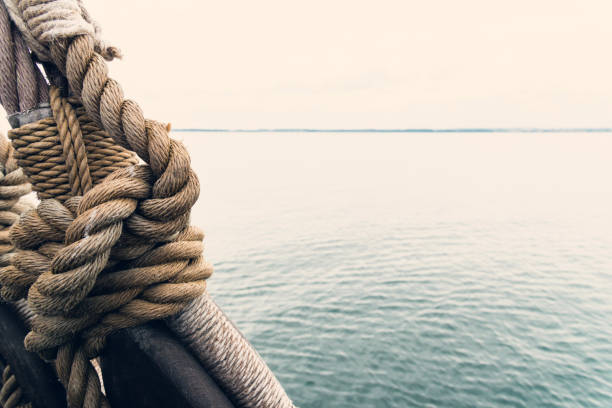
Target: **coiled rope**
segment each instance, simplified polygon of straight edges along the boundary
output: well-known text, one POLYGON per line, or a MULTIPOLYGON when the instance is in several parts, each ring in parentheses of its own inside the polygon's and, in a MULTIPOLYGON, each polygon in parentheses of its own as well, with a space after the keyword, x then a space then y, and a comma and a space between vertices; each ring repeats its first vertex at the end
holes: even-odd
MULTIPOLYGON (((220 367, 215 378, 227 389, 232 391, 240 406, 267 407, 292 407, 290 401, 263 361, 205 294, 205 281, 213 271, 202 257, 202 233, 189 225, 190 210, 199 195, 199 181, 190 166, 189 155, 182 144, 169 138, 167 125, 145 118, 136 102, 124 100, 120 85, 109 77, 105 60, 118 55, 116 49, 104 46, 99 39, 99 32, 79 1, 71 0, 3 0, 9 13, 0 6, 0 46, 10 51, 8 61, 0 62, 0 98, 14 127, 9 136, 15 149, 15 156, 42 200, 38 208, 27 212, 13 228, 10 237, 16 248, 11 264, 0 269, 1 295, 10 300, 27 297, 29 307, 34 314, 25 343, 27 348, 55 361, 57 373, 67 392, 69 407, 101 407, 109 405, 91 361, 99 355, 109 334, 116 330, 171 316, 168 324, 177 332, 193 329, 188 322, 210 327, 207 351, 211 355, 200 359, 210 367, 220 367), (5 70, 16 72, 20 59, 28 68, 39 92, 22 104, 19 87, 31 90, 32 84, 24 85, 17 75, 4 74, 5 70), (55 86, 45 93, 46 82, 29 55, 19 57, 15 39, 20 35, 44 66, 47 76, 55 86), (196 304, 214 320, 205 323, 191 319, 196 304), (135 152, 146 164, 138 165, 129 151, 135 152)), ((192 338, 187 345, 197 350, 192 338)))
MULTIPOLYGON (((9 229, 18 219, 20 214, 32 206, 26 202, 21 198, 31 191, 30 185, 27 181, 25 176, 13 156, 12 148, 6 139, 0 139, 0 267, 10 266, 14 248, 9 239, 9 229)), ((2 360, 0 355, 0 368, 2 372, 0 376, 0 408, 32 408, 31 403, 27 402, 24 394, 10 366, 2 360)))
POLYGON ((9 238, 9 232, 10 228, 19 218, 22 213, 32 208, 32 204, 25 201, 22 198, 31 191, 31 186, 22 170, 18 165, 14 155, 14 150, 5 138, 0 138, 0 267, 4 267, 10 265, 13 255, 13 245, 9 238))

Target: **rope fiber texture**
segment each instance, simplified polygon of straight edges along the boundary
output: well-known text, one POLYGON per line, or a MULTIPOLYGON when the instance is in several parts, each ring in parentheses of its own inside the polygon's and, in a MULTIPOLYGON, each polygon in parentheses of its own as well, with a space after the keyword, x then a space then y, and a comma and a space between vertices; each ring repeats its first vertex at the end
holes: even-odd
MULTIPOLYGON (((18 219, 21 213, 31 208, 33 206, 22 198, 32 190, 22 170, 18 166, 13 154, 14 152, 7 139, 3 138, 0 141, 0 267, 5 267, 11 264, 14 248, 9 239, 9 229, 18 219)), ((0 357, 0 365, 2 372, 0 379, 0 408, 32 408, 31 403, 27 402, 22 390, 9 365, 3 362, 0 357)))

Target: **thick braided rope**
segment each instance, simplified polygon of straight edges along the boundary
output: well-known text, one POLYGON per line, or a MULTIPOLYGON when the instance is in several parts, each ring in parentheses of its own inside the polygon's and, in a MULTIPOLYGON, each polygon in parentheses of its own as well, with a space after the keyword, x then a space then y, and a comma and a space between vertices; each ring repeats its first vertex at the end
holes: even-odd
POLYGON ((75 111, 69 103, 63 98, 61 98, 59 88, 55 87, 51 87, 50 92, 50 103, 55 121, 58 128, 58 133, 64 156, 69 178, 69 183, 71 187, 71 194, 74 196, 81 195, 92 188, 92 184, 86 152, 82 134, 78 119, 75 111))
POLYGON ((18 382, 9 365, 5 365, 1 375, 0 398, 0 408, 32 408, 32 404, 26 400, 22 390, 20 387, 18 382))

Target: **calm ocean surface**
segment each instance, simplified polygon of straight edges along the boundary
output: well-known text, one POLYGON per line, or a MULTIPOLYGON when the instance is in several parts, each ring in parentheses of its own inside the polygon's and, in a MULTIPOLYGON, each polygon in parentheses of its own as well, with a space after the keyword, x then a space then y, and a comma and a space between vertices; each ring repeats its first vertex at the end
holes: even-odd
POLYGON ((217 267, 208 290, 264 357, 299 407, 612 407, 612 135, 607 133, 378 134, 284 133, 193 133, 174 133, 187 144, 202 184, 202 195, 194 211, 193 222, 206 230, 207 258, 217 267))

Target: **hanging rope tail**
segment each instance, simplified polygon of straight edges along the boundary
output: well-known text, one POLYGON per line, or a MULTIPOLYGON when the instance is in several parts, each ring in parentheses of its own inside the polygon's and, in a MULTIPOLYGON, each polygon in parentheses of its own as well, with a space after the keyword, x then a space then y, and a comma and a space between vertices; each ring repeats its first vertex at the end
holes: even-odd
POLYGON ((41 201, 37 208, 26 211, 8 234, 14 253, 0 271, 0 294, 10 302, 25 298, 33 315, 25 344, 27 349, 55 361, 56 372, 65 388, 69 407, 110 407, 91 361, 99 356, 112 332, 162 318, 240 407, 290 407, 294 406, 262 359, 206 293, 206 283, 213 269, 202 257, 204 233, 189 224, 190 212, 199 195, 199 180, 190 165, 189 153, 181 143, 170 138, 168 125, 145 118, 137 103, 124 99, 120 84, 108 76, 106 61, 119 56, 119 51, 100 40, 100 29, 78 0, 5 0, 0 9, 0 99, 14 129, 9 132, 18 173, 26 175, 41 201), (50 89, 28 50, 41 62, 52 85, 50 89))

